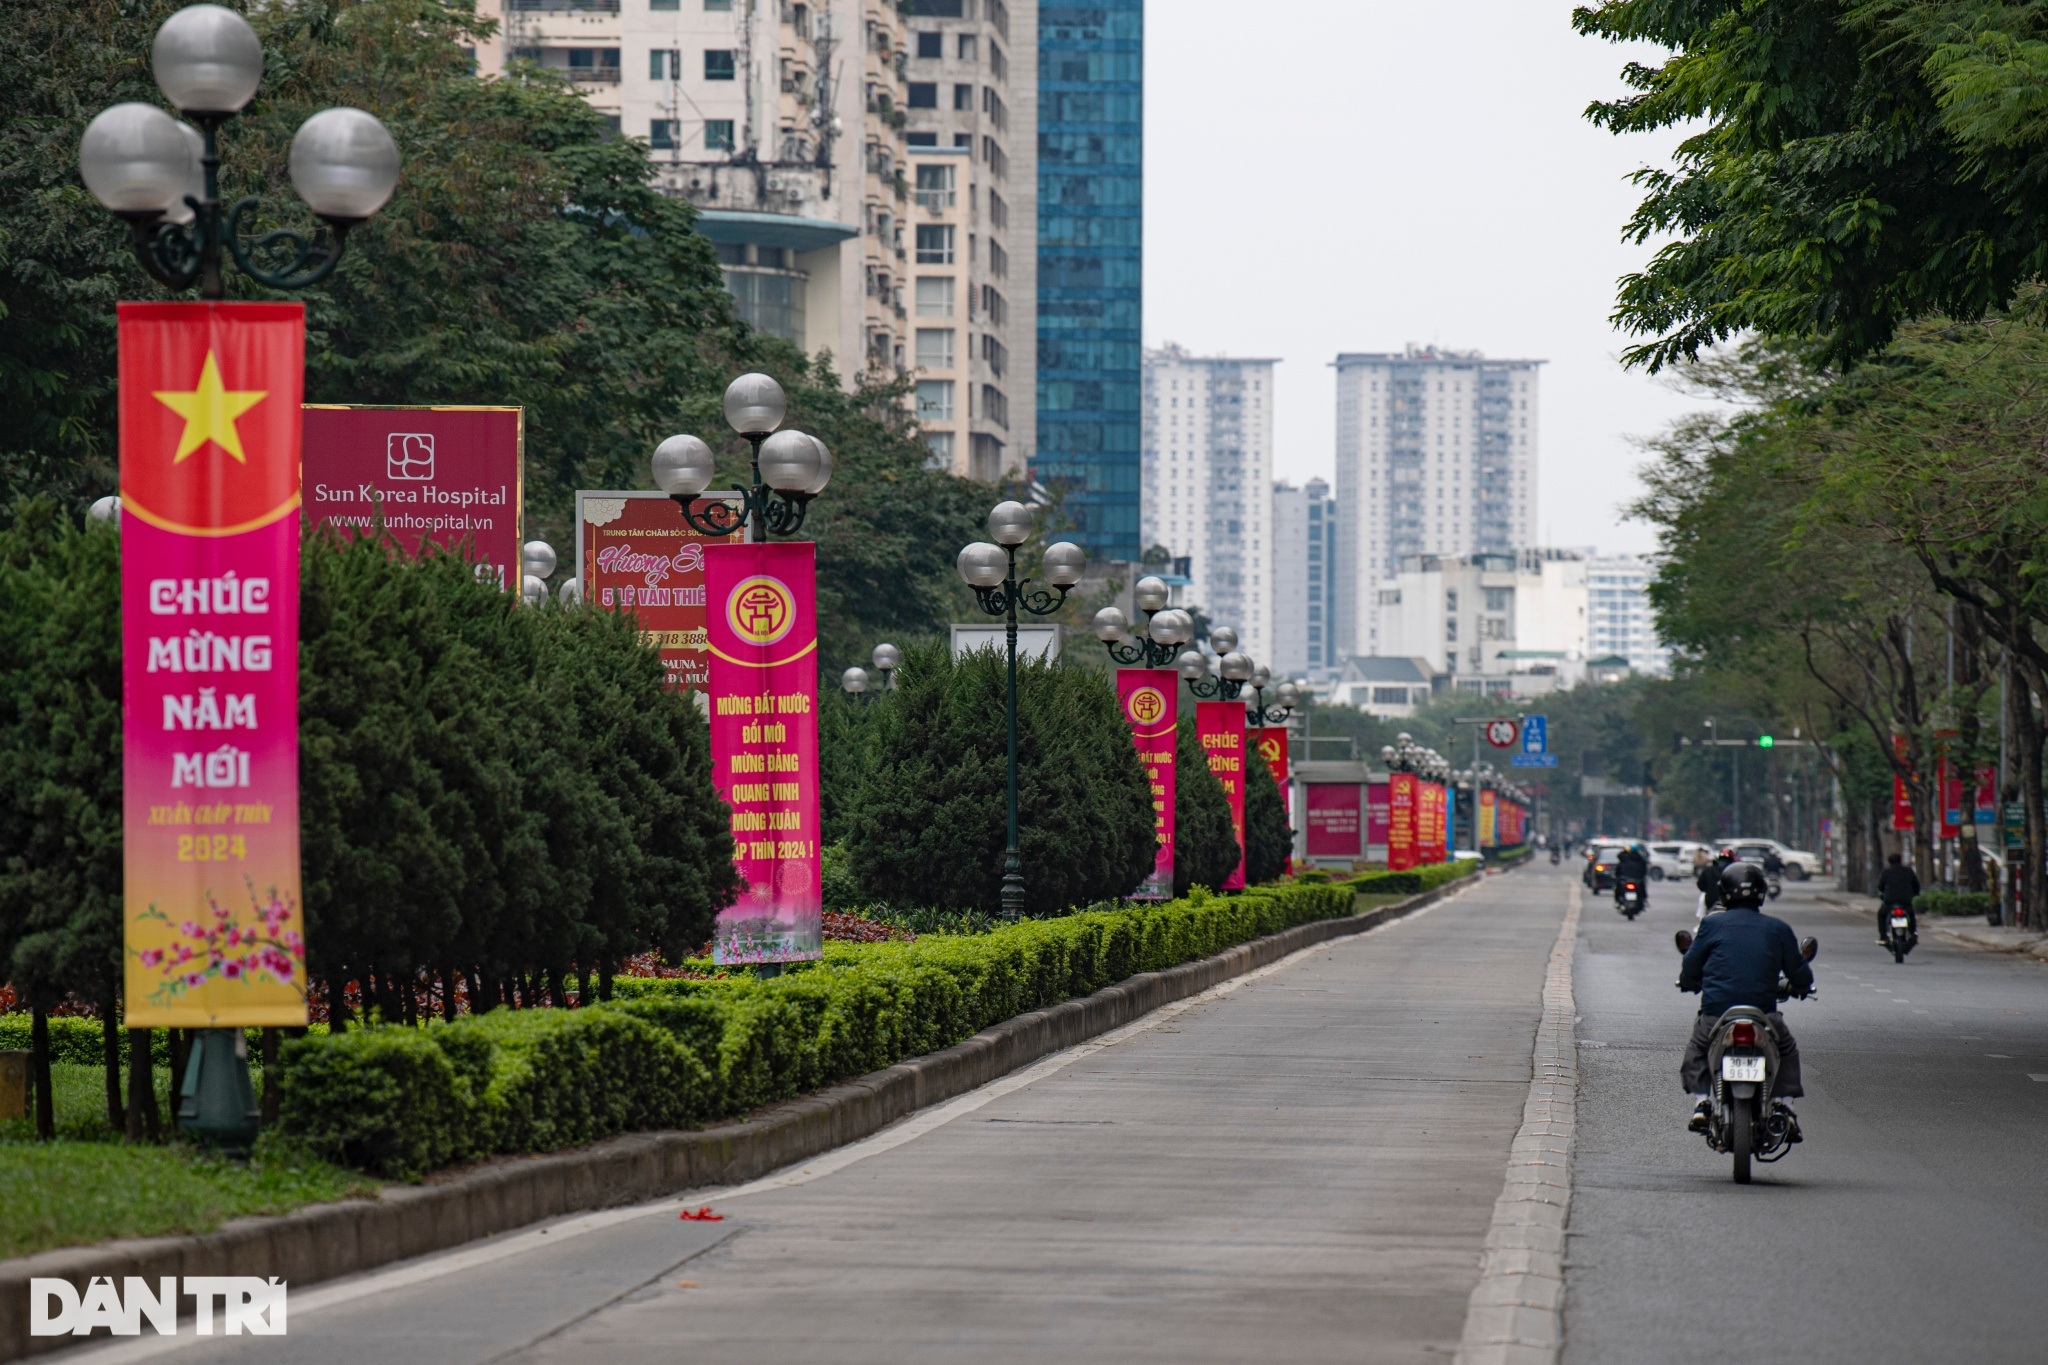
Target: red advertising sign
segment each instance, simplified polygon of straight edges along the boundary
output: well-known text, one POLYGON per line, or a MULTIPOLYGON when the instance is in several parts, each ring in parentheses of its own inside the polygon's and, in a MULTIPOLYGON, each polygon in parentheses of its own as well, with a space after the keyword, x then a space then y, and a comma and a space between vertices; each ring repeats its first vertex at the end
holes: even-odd
POLYGON ((1387 863, 1389 870, 1400 871, 1414 869, 1420 862, 1419 839, 1419 780, 1414 774, 1397 772, 1390 775, 1388 787, 1389 807, 1387 846, 1387 863))
POLYGON ((123 780, 125 1021, 129 1027, 303 1026, 307 1021, 300 855, 297 710, 300 419, 305 315, 300 303, 119 303, 118 309, 124 733, 123 780))
POLYGON ((1245 703, 1241 701, 1198 701, 1196 709, 1197 733, 1210 769, 1222 785, 1231 810, 1232 825, 1240 851, 1240 861, 1217 890, 1242 889, 1245 885, 1242 851, 1244 846, 1244 787, 1246 747, 1245 703))
MULTIPOLYGON (((1894 775, 1893 826, 1896 831, 1911 831, 1914 827, 1914 813, 1909 790, 1902 777, 1894 775)), ((1901 734, 1893 734, 1894 753, 1902 760, 1906 759, 1908 752, 1907 737, 1901 734)))
POLYGON ((1979 766, 1976 775, 1976 787, 1973 799, 1973 822, 1977 824, 1995 824, 1997 817, 1997 771, 1996 766, 1979 766))
POLYGON ((1389 784, 1375 783, 1366 786, 1366 810, 1365 841, 1368 849, 1377 847, 1383 850, 1387 844, 1390 819, 1389 784))
POLYGON ((713 960, 720 965, 817 959, 822 956, 818 765, 815 546, 812 542, 709 545, 703 551, 708 610, 710 733, 714 784, 730 807, 736 862, 748 885, 735 904, 719 913, 714 931, 713 960))
POLYGON ((1174 881, 1174 856, 1178 674, 1174 669, 1119 669, 1116 674, 1119 701, 1150 783, 1158 848, 1153 871, 1132 895, 1130 899, 1170 900, 1174 881))
MULTIPOLYGON (((664 493, 639 491, 578 491, 576 499, 576 571, 586 602, 604 609, 631 611, 639 618, 642 636, 661 653, 670 688, 707 688, 710 657, 706 621, 705 546, 742 541, 740 529, 722 537, 707 537, 687 524, 679 505, 664 493)), ((692 506, 700 510, 718 499, 698 499, 692 506)))
POLYGON ((1359 859, 1363 853, 1361 842, 1363 785, 1356 783, 1311 783, 1306 785, 1306 849, 1308 857, 1359 859))
POLYGON ((367 529, 381 512, 384 526, 402 547, 415 554, 424 543, 457 546, 473 542, 475 559, 498 570, 500 584, 517 589, 520 569, 524 410, 514 407, 313 405, 304 407, 303 473, 306 511, 310 524, 367 529))

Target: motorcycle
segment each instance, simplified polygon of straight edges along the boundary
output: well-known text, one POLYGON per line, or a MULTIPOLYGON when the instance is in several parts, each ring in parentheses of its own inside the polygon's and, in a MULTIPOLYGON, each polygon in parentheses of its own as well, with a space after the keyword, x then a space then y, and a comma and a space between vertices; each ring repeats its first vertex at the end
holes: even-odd
POLYGON ((1640 883, 1632 879, 1622 881, 1618 884, 1615 896, 1617 910, 1632 922, 1645 906, 1643 890, 1640 883))
POLYGON ((1886 945, 1893 954, 1896 963, 1902 963, 1905 956, 1915 945, 1906 906, 1895 905, 1888 907, 1886 925, 1886 945))
MULTIPOLYGON (((1716 1022, 1708 1051, 1708 1074, 1712 1078, 1711 1105, 1705 1138, 1711 1149, 1732 1155, 1734 1182, 1751 1183, 1752 1161, 1767 1163, 1782 1159, 1803 1137, 1790 1110, 1771 1096, 1781 1063, 1778 1037, 1767 1013, 1752 1006, 1733 1006, 1716 1022)), ((1817 953, 1817 940, 1809 936, 1800 942, 1801 955, 1810 963, 1817 953)), ((1690 948, 1695 935, 1681 928, 1674 937, 1681 955, 1690 948)), ((1781 975, 1776 995, 1780 1002, 1793 997, 1789 984, 1781 975)))
POLYGON ((1560 864, 1562 855, 1559 847, 1553 846, 1550 851, 1549 860, 1553 866, 1560 864))
POLYGON ((1778 876, 1774 874, 1767 879, 1767 899, 1774 900, 1779 898, 1782 889, 1781 882, 1778 876))

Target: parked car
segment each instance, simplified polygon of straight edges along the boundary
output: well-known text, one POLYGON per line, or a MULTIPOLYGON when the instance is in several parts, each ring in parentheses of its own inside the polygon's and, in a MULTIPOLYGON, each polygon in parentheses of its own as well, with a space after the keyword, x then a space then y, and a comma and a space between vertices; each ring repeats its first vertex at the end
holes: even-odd
POLYGON ((1614 867, 1620 850, 1627 846, 1627 841, 1612 839, 1588 840, 1585 853, 1586 865, 1581 877, 1584 884, 1596 894, 1609 890, 1613 884, 1614 867))
POLYGON ((1776 840, 1757 838, 1743 838, 1732 841, 1738 855, 1746 861, 1761 862, 1764 848, 1774 849, 1785 865, 1786 875, 1795 880, 1805 880, 1823 873, 1823 860, 1817 853, 1794 849, 1776 840))
POLYGON ((1649 875, 1652 880, 1672 879, 1690 882, 1695 877, 1694 860, 1695 850, 1705 849, 1711 857, 1714 851, 1711 846, 1692 841, 1659 842, 1648 846, 1650 858, 1649 875))

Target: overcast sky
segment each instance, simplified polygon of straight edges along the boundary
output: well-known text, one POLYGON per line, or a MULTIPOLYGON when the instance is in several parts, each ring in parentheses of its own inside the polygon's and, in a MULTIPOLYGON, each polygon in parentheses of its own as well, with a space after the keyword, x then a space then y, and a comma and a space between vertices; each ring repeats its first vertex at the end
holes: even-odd
POLYGON ((1655 546, 1649 527, 1622 522, 1617 509, 1635 494, 1633 435, 1651 434, 1699 403, 1618 364, 1625 339, 1608 324, 1617 279, 1649 256, 1619 234, 1639 195, 1624 177, 1645 163, 1663 163, 1676 136, 1615 138, 1581 118, 1587 102, 1617 93, 1624 58, 1658 60, 1657 49, 1625 50, 1572 33, 1564 0, 1160 0, 1147 8, 1145 342, 1179 342, 1198 353, 1278 357, 1276 475, 1294 481, 1334 472, 1334 356, 1341 351, 1397 351, 1410 341, 1550 362, 1542 369, 1538 533, 1544 544, 1642 552, 1655 546))

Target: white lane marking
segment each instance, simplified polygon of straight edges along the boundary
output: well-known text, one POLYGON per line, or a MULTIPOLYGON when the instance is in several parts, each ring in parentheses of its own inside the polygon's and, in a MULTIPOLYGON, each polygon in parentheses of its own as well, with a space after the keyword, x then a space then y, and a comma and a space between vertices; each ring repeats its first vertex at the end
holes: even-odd
MULTIPOLYGON (((1440 899, 1409 914, 1344 939, 1327 940, 1155 1010, 1137 1020, 995 1080, 956 1099, 913 1114, 871 1136, 770 1176, 736 1186, 699 1189, 647 1203, 582 1215, 466 1249, 439 1253, 389 1269, 291 1295, 289 1311, 293 1319, 372 1296, 395 1292, 491 1264, 639 1219, 810 1183, 909 1142, 1084 1059, 1166 1023, 1198 1005, 1221 999, 1246 985, 1296 965, 1307 956, 1410 924, 1482 883, 1473 878, 1440 899)), ((123 1365, 164 1355, 212 1338, 184 1335, 174 1337, 143 1338, 68 1352, 64 1361, 78 1365, 123 1365)))
POLYGON ((2048 1082, 2048 1074, 2038 1073, 2029 1073, 2029 1079, 2038 1082, 2048 1082))

